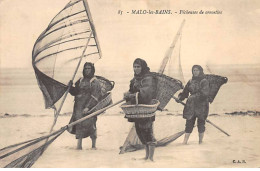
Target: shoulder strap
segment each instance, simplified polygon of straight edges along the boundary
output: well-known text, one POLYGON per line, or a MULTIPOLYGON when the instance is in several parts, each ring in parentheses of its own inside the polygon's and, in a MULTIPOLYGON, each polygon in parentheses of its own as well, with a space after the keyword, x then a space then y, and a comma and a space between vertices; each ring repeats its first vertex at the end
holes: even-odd
POLYGON ((204 78, 200 81, 200 85, 201 85, 203 81, 207 81, 210 85, 210 81, 205 78, 204 78))
POLYGON ((90 79, 90 83, 91 83, 95 80, 97 80, 97 78, 95 76, 90 79))
POLYGON ((90 81, 90 86, 92 86, 92 82, 96 80, 98 80, 95 76, 91 78, 90 81))
POLYGON ((83 78, 82 76, 79 80, 80 84, 81 82, 83 79, 83 78))
MULTIPOLYGON (((95 76, 91 78, 90 81, 90 86, 91 84, 94 80, 98 80, 97 79, 95 76)), ((82 82, 83 78, 82 76, 78 81, 79 81, 79 84, 82 82)))

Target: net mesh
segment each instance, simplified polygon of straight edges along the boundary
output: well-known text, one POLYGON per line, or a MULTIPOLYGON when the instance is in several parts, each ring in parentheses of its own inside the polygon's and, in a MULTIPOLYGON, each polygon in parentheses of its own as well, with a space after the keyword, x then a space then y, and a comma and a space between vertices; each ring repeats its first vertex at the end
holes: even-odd
POLYGON ((71 0, 53 19, 48 26, 38 38, 35 43, 32 54, 32 63, 38 82, 40 88, 43 94, 45 101, 45 107, 48 108, 52 107, 63 95, 68 87, 66 85, 71 79, 78 64, 79 59, 83 57, 83 62, 95 62, 101 57, 101 53, 95 29, 92 21, 87 3, 83 0, 71 0), (86 51, 84 51, 87 41, 88 43, 86 51))
POLYGON ((53 141, 63 133, 66 129, 67 128, 61 128, 61 129, 49 135, 34 139, 30 140, 20 143, 6 147, 2 149, 0 149, 0 167, 3 168, 30 168, 42 154, 53 141))

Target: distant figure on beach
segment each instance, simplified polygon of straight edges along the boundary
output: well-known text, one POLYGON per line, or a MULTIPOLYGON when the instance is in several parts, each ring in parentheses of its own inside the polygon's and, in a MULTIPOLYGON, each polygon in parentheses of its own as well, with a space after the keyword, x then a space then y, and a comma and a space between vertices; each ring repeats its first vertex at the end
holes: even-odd
POLYGON ((179 94, 178 99, 182 101, 186 98, 188 98, 185 106, 183 112, 183 116, 186 120, 185 133, 183 144, 187 144, 190 135, 193 130, 194 125, 197 117, 197 124, 199 135, 199 144, 201 144, 202 143, 205 130, 205 122, 207 118, 209 110, 209 103, 208 99, 209 93, 209 83, 204 74, 203 69, 200 65, 194 65, 192 68, 192 73, 193 75, 191 80, 189 80, 185 87, 183 91, 179 94))
MULTIPOLYGON (((72 96, 75 96, 75 99, 73 113, 70 122, 71 123, 89 114, 87 112, 93 108, 100 100, 102 96, 101 89, 99 82, 95 76, 94 77, 95 69, 94 65, 95 64, 86 62, 84 65, 83 72, 83 77, 78 80, 75 84, 75 87, 71 87, 70 91, 69 91, 72 96)), ((75 125, 67 131, 71 133, 76 135, 76 139, 78 139, 77 148, 77 149, 81 150, 82 148, 82 139, 88 137, 89 135, 92 141, 92 149, 96 149, 97 130, 96 126, 97 116, 95 116, 75 125)))
MULTIPOLYGON (((130 88, 128 92, 124 93, 124 98, 128 104, 136 104, 136 101, 138 101, 138 104, 151 104, 152 99, 154 99, 156 95, 156 81, 154 77, 150 74, 150 69, 147 65, 146 61, 142 59, 138 58, 133 62, 134 77, 130 82, 130 88)), ((152 162, 156 143, 156 140, 153 133, 153 123, 155 120, 155 116, 151 116, 153 117, 139 118, 128 118, 129 123, 130 122, 135 122, 135 124, 136 132, 140 140, 145 146, 146 155, 145 156, 144 160, 150 159, 152 162)))

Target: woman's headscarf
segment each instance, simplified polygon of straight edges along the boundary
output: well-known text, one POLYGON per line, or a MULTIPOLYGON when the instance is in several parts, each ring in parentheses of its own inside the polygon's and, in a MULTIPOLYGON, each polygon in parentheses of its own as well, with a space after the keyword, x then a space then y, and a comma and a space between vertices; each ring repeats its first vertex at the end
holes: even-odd
POLYGON ((143 76, 147 73, 149 73, 150 69, 147 65, 146 61, 142 59, 138 58, 136 59, 135 60, 133 64, 134 65, 135 64, 139 64, 141 67, 141 73, 137 75, 138 74, 133 75, 137 78, 138 77, 142 77, 143 76))
POLYGON ((93 63, 87 62, 84 64, 83 71, 83 76, 86 78, 92 78, 94 76, 95 72, 95 68, 93 63), (84 68, 87 66, 91 66, 91 73, 89 75, 85 75, 84 70, 84 68))
POLYGON ((205 79, 205 73, 204 75, 203 68, 199 65, 193 65, 192 70, 193 77, 192 75, 192 80, 196 80, 201 81, 204 77, 205 79), (193 73, 193 69, 196 68, 200 71, 199 76, 195 77, 193 73))

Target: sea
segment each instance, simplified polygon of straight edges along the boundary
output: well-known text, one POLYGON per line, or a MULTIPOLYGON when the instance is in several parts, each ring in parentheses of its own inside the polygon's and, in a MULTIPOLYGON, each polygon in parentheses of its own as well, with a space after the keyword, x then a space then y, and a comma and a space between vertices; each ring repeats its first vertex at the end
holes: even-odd
MULTIPOLYGON (((246 64, 242 65, 217 65, 204 68, 206 74, 212 74, 224 76, 228 78, 228 82, 221 87, 214 101, 210 106, 210 114, 219 114, 219 115, 237 112, 253 112, 260 111, 260 64, 246 64)), ((0 68, 0 115, 33 115, 31 116, 39 115, 53 115, 53 109, 45 109, 45 105, 42 93, 38 85, 33 68, 0 68)), ((129 82, 133 76, 133 72, 123 68, 119 70, 116 68, 109 69, 109 71, 105 68, 97 69, 96 70, 96 75, 101 75, 111 80, 115 81, 115 86, 112 92, 112 97, 114 102, 122 99, 123 93, 127 91, 129 87, 129 82)), ((183 109, 182 105, 177 103, 172 99, 165 108, 168 113, 177 114, 181 114, 183 109)), ((73 104, 73 97, 69 94, 62 108, 61 114, 72 112, 73 104)), ((122 113, 121 108, 118 106, 110 109, 107 113, 111 115, 114 115, 122 113)), ((189 80, 191 77, 190 69, 184 69, 183 71, 185 80, 189 80)), ((60 103, 58 102, 55 107, 59 107, 60 103)), ((174 95, 177 96, 179 92, 174 95)))

